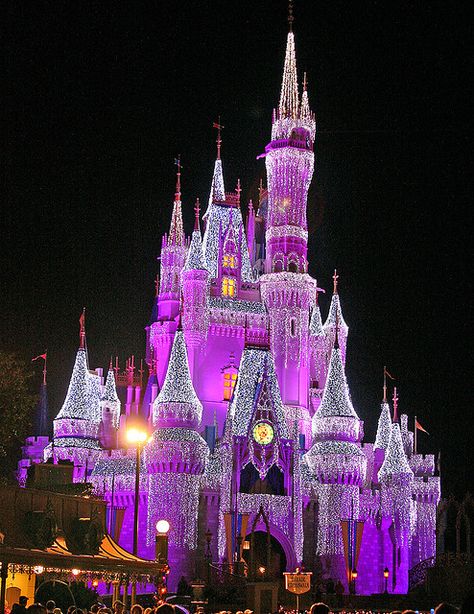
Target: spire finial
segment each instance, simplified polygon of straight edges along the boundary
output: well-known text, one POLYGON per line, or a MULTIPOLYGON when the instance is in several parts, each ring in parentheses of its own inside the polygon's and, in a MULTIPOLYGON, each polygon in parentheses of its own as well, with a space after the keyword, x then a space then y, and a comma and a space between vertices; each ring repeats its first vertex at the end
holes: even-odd
POLYGON ((156 299, 159 295, 160 281, 160 279, 159 274, 156 275, 155 284, 155 295, 156 299))
POLYGON ((386 366, 384 366, 384 371, 383 390, 383 403, 386 403, 387 401, 387 387, 386 374, 387 376, 386 366))
MULTIPOLYGON (((278 119, 296 119, 298 115, 299 104, 297 74, 294 36, 291 28, 292 18, 292 12, 289 18, 290 30, 287 36, 287 43, 285 55, 284 66, 278 113, 278 119)), ((292 7, 291 1, 289 6, 292 7)))
POLYGON ((288 17, 289 31, 292 32, 293 30, 293 24, 294 20, 293 11, 293 0, 289 0, 288 7, 288 17))
POLYGON ((333 278, 333 294, 338 294, 338 282, 339 274, 338 276, 337 271, 335 268, 333 278))
POLYGON ((108 371, 109 370, 111 373, 113 366, 113 358, 111 354, 110 358, 108 371))
POLYGON ((80 327, 80 343, 79 348, 81 349, 85 349, 85 335, 86 337, 85 328, 85 307, 83 307, 83 310, 81 315, 79 319, 80 327))
POLYGON ((259 207, 260 205, 262 200, 263 190, 264 192, 263 183, 263 179, 261 176, 259 186, 259 207))
POLYGON ((213 128, 217 129, 217 137, 216 141, 217 147, 217 159, 220 160, 221 156, 221 145, 222 141, 221 134, 221 130, 224 129, 224 126, 220 124, 221 120, 220 116, 218 116, 218 120, 217 122, 213 122, 213 128))
POLYGON ((306 92, 307 90, 307 74, 308 73, 304 72, 303 81, 303 91, 306 92))
POLYGON ((200 229, 199 222, 200 206, 200 202, 198 197, 196 200, 196 202, 194 207, 195 215, 195 219, 194 230, 197 231, 200 229))
POLYGON ((240 178, 238 178, 237 182, 236 191, 238 197, 238 201, 240 205, 240 196, 242 189, 241 190, 241 185, 240 178))
POLYGON ((394 387, 393 398, 393 423, 397 423, 398 421, 398 401, 399 399, 397 395, 397 387, 394 387))
POLYGON ((181 199, 181 187, 180 182, 181 172, 181 168, 182 168, 180 159, 180 155, 179 153, 176 159, 175 157, 174 163, 177 167, 176 189, 175 190, 175 201, 180 201, 181 199))

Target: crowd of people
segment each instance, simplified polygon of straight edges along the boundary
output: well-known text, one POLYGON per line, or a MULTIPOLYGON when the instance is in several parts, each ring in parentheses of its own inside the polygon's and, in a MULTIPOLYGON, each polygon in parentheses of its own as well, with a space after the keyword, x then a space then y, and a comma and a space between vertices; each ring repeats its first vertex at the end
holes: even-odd
MULTIPOLYGON (((111 608, 97 602, 88 609, 83 609, 72 605, 63 613, 61 609, 56 607, 56 603, 50 599, 45 605, 38 603, 34 603, 27 607, 27 597, 21 596, 18 603, 12 607, 11 614, 178 614, 176 607, 169 603, 162 603, 154 607, 143 608, 140 604, 134 604, 127 612, 123 602, 115 601, 111 608)), ((429 611, 435 614, 474 614, 474 594, 471 594, 460 608, 445 602, 441 603, 429 611)), ((351 610, 341 609, 333 610, 323 602, 313 603, 309 610, 303 614, 379 614, 381 610, 351 610)), ((385 612, 381 614, 422 614, 423 611, 408 609, 404 610, 395 610, 385 612)), ((290 611, 280 607, 277 614, 301 614, 301 612, 290 611)), ((253 614, 252 610, 237 611, 235 614, 253 614)), ((199 607, 195 614, 204 614, 204 610, 199 607)), ((221 611, 216 614, 234 614, 228 611, 221 611)))

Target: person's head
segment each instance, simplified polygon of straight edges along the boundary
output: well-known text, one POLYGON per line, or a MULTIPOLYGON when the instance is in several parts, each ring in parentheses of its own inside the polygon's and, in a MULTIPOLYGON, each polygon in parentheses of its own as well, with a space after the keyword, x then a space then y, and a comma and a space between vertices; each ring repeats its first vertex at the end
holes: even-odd
POLYGON ((104 606, 99 609, 98 614, 113 614, 113 612, 111 608, 107 607, 104 606))
POLYGON ((19 605, 27 607, 26 606, 28 601, 28 597, 23 595, 19 597, 19 605))
POLYGON ((56 604, 54 600, 48 600, 46 603, 46 608, 48 612, 53 612, 56 606, 56 604))
POLYGON ((90 608, 90 610, 91 614, 97 614, 101 607, 102 606, 98 603, 94 603, 90 608))
POLYGON ((163 603, 158 606, 157 606, 155 610, 155 614, 175 614, 176 611, 174 605, 167 603, 163 603))
POLYGON ((60 608, 56 607, 55 609, 54 607, 53 614, 62 614, 62 612, 60 608))
POLYGON ((67 610, 67 614, 71 614, 77 610, 76 606, 72 605, 70 606, 69 606, 67 610))
POLYGON ((456 607, 451 604, 445 602, 441 602, 435 609, 435 614, 458 614, 459 611, 457 607, 456 607))
POLYGON ((392 614, 401 614, 403 613, 399 610, 395 610, 390 613, 392 614))
POLYGON ((416 614, 414 610, 410 609, 409 609, 402 611, 402 614, 416 614))
POLYGON ((32 603, 27 609, 28 614, 46 614, 46 607, 39 603, 32 603))
POLYGON ((152 610, 152 608, 148 607, 146 609, 145 607, 144 614, 151 614, 152 610))
POLYGON ((143 607, 139 604, 135 604, 131 607, 130 611, 130 614, 143 614, 143 607))
POLYGON ((328 606, 324 603, 320 602, 313 604, 310 609, 310 614, 329 614, 330 610, 328 606))

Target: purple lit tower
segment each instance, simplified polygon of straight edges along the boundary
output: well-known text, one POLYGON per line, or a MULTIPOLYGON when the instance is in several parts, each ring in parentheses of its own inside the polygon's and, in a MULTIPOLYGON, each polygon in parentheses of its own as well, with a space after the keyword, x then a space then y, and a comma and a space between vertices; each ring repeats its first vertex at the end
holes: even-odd
POLYGON ((306 77, 299 95, 294 33, 288 33, 279 104, 273 115, 270 142, 264 152, 269 188, 260 187, 259 204, 241 203, 240 180, 232 193, 225 190, 220 121, 216 123, 217 149, 206 210, 200 223, 199 203, 184 207, 184 216, 194 221, 191 237, 185 236, 181 195, 181 164, 177 159, 177 178, 169 233, 162 238, 160 273, 151 318, 146 328, 147 379, 142 365, 137 371, 133 355, 123 371, 111 363, 104 383, 101 369, 89 370, 82 317, 80 342, 66 398, 55 419, 53 441, 44 436, 27 442, 17 476, 23 486, 29 466, 41 458, 73 461, 75 481, 92 481, 97 493, 109 503, 108 530, 124 548, 132 550, 136 451, 127 446, 126 430, 138 420, 147 425, 151 439, 144 447, 139 473, 138 555, 153 558, 156 521, 169 521, 170 589, 183 574, 190 582, 196 574, 207 577, 206 559, 233 571, 243 566, 251 576, 258 565, 269 566, 268 575, 278 576, 302 563, 323 579, 340 579, 344 586, 364 595, 384 591, 383 569, 389 568, 389 592, 407 592, 411 570, 435 556, 436 507, 441 493, 433 456, 417 454, 406 414, 398 417, 398 397, 394 394, 393 419, 385 388, 374 443, 363 441, 364 427, 352 402, 345 372, 349 329, 343 317, 337 272, 326 318, 321 315, 321 292, 308 270, 307 196, 314 169, 315 116, 310 110, 306 77), (350 583, 355 567, 358 581, 350 583), (240 205, 248 214, 245 225, 240 205))

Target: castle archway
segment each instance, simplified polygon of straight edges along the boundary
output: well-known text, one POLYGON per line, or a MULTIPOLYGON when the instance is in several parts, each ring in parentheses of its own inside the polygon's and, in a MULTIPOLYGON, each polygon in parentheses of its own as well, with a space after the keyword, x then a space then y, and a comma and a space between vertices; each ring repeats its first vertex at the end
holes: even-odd
MULTIPOLYGON (((279 557, 281 572, 286 571, 294 571, 298 564, 293 546, 286 535, 277 527, 269 522, 270 535, 271 541, 270 545, 272 553, 272 559, 274 554, 279 557)), ((265 523, 260 519, 255 526, 254 533, 256 540, 262 540, 266 549, 267 529, 265 523)), ((248 550, 243 550, 243 555, 246 561, 250 563, 250 555, 248 550)), ((245 539, 250 542, 250 532, 245 539)), ((267 559, 261 559, 265 561, 267 559)), ((281 578, 281 573, 279 577, 281 578)))

